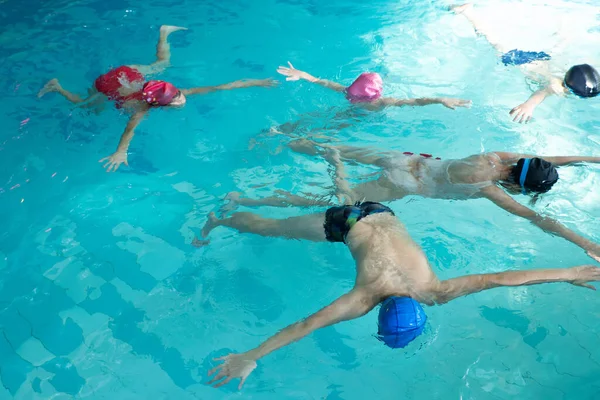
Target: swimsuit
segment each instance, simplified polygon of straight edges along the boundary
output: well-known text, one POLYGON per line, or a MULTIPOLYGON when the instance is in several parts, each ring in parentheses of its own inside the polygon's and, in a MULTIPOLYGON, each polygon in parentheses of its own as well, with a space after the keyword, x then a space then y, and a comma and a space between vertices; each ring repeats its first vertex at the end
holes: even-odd
POLYGON ((144 81, 144 76, 137 70, 127 66, 121 66, 102 75, 97 78, 94 85, 97 90, 105 95, 111 100, 115 101, 117 108, 120 108, 126 101, 133 100, 142 100, 142 85, 144 81), (125 96, 121 94, 120 89, 124 87, 127 88, 137 88, 139 85, 139 90, 125 96))
POLYGON ((524 51, 515 49, 506 53, 501 56, 501 60, 504 65, 522 65, 530 63, 535 61, 550 60, 551 56, 544 52, 536 52, 524 51))
POLYGON ((324 227, 326 239, 331 242, 342 242, 346 243, 346 238, 349 232, 357 222, 369 215, 385 212, 395 215, 390 208, 379 203, 371 202, 358 202, 352 206, 348 205, 332 207, 327 210, 325 218, 324 227))
POLYGON ((485 181, 474 183, 452 183, 450 176, 449 169, 455 167, 461 163, 468 163, 468 161, 462 160, 442 160, 436 158, 412 155, 414 156, 408 156, 394 157, 389 160, 388 164, 383 173, 393 185, 406 190, 409 194, 420 195, 431 198, 454 199, 456 200, 469 198, 480 192, 482 188, 493 185, 492 181, 485 181))

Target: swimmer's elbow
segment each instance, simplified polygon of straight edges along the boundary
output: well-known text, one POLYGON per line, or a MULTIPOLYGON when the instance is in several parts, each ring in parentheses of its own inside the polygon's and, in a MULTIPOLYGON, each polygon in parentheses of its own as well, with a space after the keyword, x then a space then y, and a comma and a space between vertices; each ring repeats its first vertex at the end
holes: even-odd
POLYGON ((470 275, 451 279, 439 282, 434 293, 434 299, 435 304, 444 304, 456 298, 479 292, 483 290, 488 289, 495 286, 488 276, 489 275, 482 274, 478 275, 470 275))

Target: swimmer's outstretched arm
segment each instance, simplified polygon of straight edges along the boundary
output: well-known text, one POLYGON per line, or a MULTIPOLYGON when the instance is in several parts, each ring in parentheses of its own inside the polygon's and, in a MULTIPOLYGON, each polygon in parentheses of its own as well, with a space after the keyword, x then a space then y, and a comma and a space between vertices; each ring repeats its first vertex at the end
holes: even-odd
POLYGON ((592 265, 585 265, 571 268, 551 269, 544 269, 525 271, 511 271, 487 274, 468 275, 439 282, 439 286, 435 289, 435 303, 442 304, 457 298, 489 289, 500 287, 521 286, 548 283, 564 282, 594 290, 596 290, 594 286, 585 282, 600 281, 600 268, 592 265))
POLYGON ((453 109, 457 107, 470 107, 472 104, 471 100, 467 100, 454 98, 421 98, 405 99, 387 98, 383 98, 375 103, 384 106, 395 106, 399 107, 406 106, 424 106, 429 105, 440 104, 448 108, 453 109))
POLYGON ((346 87, 338 83, 331 81, 317 78, 311 75, 306 72, 295 69, 292 64, 288 61, 289 69, 288 67, 280 66, 277 70, 279 74, 286 76, 286 80, 289 81, 305 80, 310 82, 315 83, 338 92, 344 92, 346 89, 346 87))
POLYGON ((557 221, 551 218, 542 216, 529 208, 522 205, 516 201, 502 190, 496 186, 489 186, 481 190, 484 196, 505 210, 513 214, 527 219, 540 228, 545 231, 559 236, 575 244, 583 249, 591 256, 600 256, 600 246, 597 244, 579 235, 557 221))
POLYGON ((100 159, 99 162, 106 162, 103 167, 106 168, 106 172, 115 172, 119 167, 123 163, 128 166, 127 155, 128 148, 134 135, 135 129, 143 119, 150 107, 137 112, 130 117, 124 132, 121 137, 116 151, 110 156, 100 159))
POLYGON ((217 91, 224 90, 229 90, 246 88, 255 87, 268 87, 266 88, 274 87, 278 85, 278 81, 270 78, 266 79, 262 79, 260 80, 256 79, 240 80, 225 84, 214 86, 199 87, 187 89, 182 89, 181 92, 186 96, 198 94, 205 94, 217 91))
POLYGON ((450 7, 451 10, 457 14, 461 14, 470 22, 477 34, 482 36, 500 53, 504 53, 510 50, 509 48, 504 45, 500 39, 500 37, 493 32, 485 21, 480 18, 477 14, 473 12, 473 5, 470 3, 466 3, 462 5, 450 7))
POLYGON ((234 378, 242 378, 238 390, 242 387, 247 377, 257 366, 256 361, 274 351, 306 336, 317 329, 332 325, 339 322, 358 318, 364 315, 374 308, 379 301, 361 288, 356 288, 342 296, 326 307, 305 319, 283 329, 256 348, 245 353, 228 355, 218 359, 225 361, 207 373, 211 375, 219 371, 208 384, 215 383, 215 387, 225 385, 234 378))
POLYGON ((515 163, 521 158, 532 158, 537 157, 545 160, 552 163, 556 166, 566 166, 583 163, 596 163, 600 164, 600 157, 586 156, 542 156, 536 155, 515 153, 499 152, 494 152, 503 160, 514 160, 515 163))
POLYGON ((555 78, 552 78, 551 83, 547 86, 533 93, 527 101, 512 109, 509 113, 513 118, 514 122, 525 123, 530 121, 533 115, 534 110, 538 106, 548 97, 554 95, 564 95, 566 91, 561 81, 555 78))

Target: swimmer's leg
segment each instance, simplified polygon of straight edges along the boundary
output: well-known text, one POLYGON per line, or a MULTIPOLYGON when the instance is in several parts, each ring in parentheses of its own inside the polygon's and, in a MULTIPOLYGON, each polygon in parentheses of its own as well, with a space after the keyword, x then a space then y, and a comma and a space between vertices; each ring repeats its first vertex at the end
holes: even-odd
POLYGON ((341 152, 334 147, 328 147, 322 157, 334 168, 334 176, 335 194, 339 204, 348 205, 354 204, 358 200, 356 195, 351 188, 347 178, 345 167, 341 159, 341 152))
POLYGON ((159 73, 165 70, 170 64, 171 53, 168 38, 171 33, 182 30, 187 30, 187 28, 167 25, 162 25, 160 29, 159 40, 157 44, 156 56, 157 60, 153 63, 149 65, 132 65, 131 67, 139 71, 145 75, 159 73))
POLYGON ((304 139, 299 139, 289 143, 288 146, 293 150, 299 153, 310 155, 325 155, 324 149, 333 149, 339 152, 341 158, 357 162, 358 163, 377 166, 383 168, 389 165, 390 158, 404 155, 400 152, 391 151, 381 152, 369 147, 360 147, 340 145, 321 144, 304 139))
MULTIPOLYGON (((292 239, 301 239, 318 242, 326 241, 323 225, 325 218, 324 213, 320 213, 282 219, 271 219, 262 217, 252 213, 244 212, 234 213, 230 218, 218 219, 214 213, 210 213, 207 221, 202 231, 202 236, 205 237, 216 227, 223 226, 237 230, 241 233, 251 233, 267 237, 278 237, 292 239)), ((206 244, 206 242, 196 238, 192 244, 198 246, 206 244)))
POLYGON ((60 94, 64 97, 71 102, 77 104, 86 101, 78 95, 70 92, 66 90, 62 87, 57 79, 52 79, 46 83, 42 89, 38 92, 38 98, 42 97, 46 94, 51 92, 55 92, 60 94))
POLYGON ((471 23, 477 34, 484 36, 489 43, 499 52, 503 54, 511 50, 502 44, 497 36, 492 32, 490 30, 486 23, 479 18, 473 11, 473 3, 467 3, 465 4, 451 7, 450 9, 457 14, 461 14, 471 23))
POLYGON ((229 202, 221 208, 219 212, 223 215, 234 210, 239 206, 254 207, 262 206, 281 207, 290 207, 294 206, 301 207, 329 206, 333 205, 332 202, 321 197, 315 196, 311 196, 307 197, 299 196, 283 190, 274 190, 277 195, 259 199, 240 197, 241 193, 237 192, 231 192, 224 198, 229 202))

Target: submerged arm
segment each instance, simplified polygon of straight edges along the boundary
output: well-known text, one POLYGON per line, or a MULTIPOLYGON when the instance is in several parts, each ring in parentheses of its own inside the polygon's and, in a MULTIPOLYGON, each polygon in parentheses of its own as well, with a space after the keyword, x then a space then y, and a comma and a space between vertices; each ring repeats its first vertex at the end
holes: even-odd
POLYGON ((470 100, 459 99, 453 98, 423 98, 403 99, 399 99, 387 97, 381 99, 380 102, 383 106, 395 106, 399 107, 406 106, 423 106, 436 104, 440 104, 448 108, 453 109, 457 107, 470 107, 472 103, 470 100))
POLYGON ((257 360, 274 351, 306 336, 317 329, 343 321, 357 318, 364 315, 377 304, 362 289, 355 289, 336 300, 331 304, 305 319, 285 328, 254 349, 242 354, 231 354, 223 358, 225 362, 210 371, 209 375, 219 370, 221 371, 208 383, 212 383, 224 378, 225 380, 215 385, 217 387, 227 383, 235 377, 241 378, 240 389, 248 375, 249 375, 256 366, 257 360))
POLYGON ((248 352, 257 360, 274 351, 302 338, 315 330, 347 320, 355 319, 364 315, 376 305, 368 300, 366 294, 360 289, 356 289, 342 296, 326 307, 305 319, 285 328, 273 336, 256 348, 248 352))
POLYGON ((331 165, 334 170, 334 178, 335 194, 339 204, 342 205, 351 205, 359 200, 349 184, 344 164, 340 157, 341 157, 340 152, 334 147, 325 147, 323 156, 326 161, 331 165))
POLYGON ((495 186, 490 186, 482 189, 484 196, 505 210, 513 214, 527 219, 543 230, 550 233, 555 234, 575 244, 588 252, 593 254, 600 255, 600 246, 581 236, 569 229, 565 226, 557 221, 549 217, 545 217, 526 207, 517 202, 501 189, 495 186))
POLYGON ((199 87, 187 89, 182 89, 181 92, 187 96, 197 94, 205 94, 217 91, 224 90, 230 90, 246 88, 253 87, 274 87, 279 83, 275 80, 270 78, 261 80, 255 79, 240 80, 229 83, 213 86, 199 87))
POLYGON ((121 137, 116 151, 112 155, 99 160, 99 162, 107 161, 103 167, 107 168, 107 172, 113 172, 117 170, 121 164, 128 165, 127 156, 127 152, 131 141, 135 133, 135 129, 139 124, 150 108, 144 108, 131 116, 121 137))
POLYGON ((600 268, 590 265, 557 269, 545 269, 525 271, 510 271, 497 273, 470 275, 455 278, 440 282, 438 289, 436 291, 436 302, 442 304, 459 297, 498 287, 522 286, 546 283, 563 282, 595 290, 594 287, 586 283, 587 282, 600 280, 600 268))
POLYGON ((527 101, 512 109, 509 113, 513 117, 513 121, 521 123, 530 121, 533 115, 535 108, 543 102, 548 97, 554 95, 559 95, 564 93, 564 88, 561 81, 553 78, 549 85, 533 93, 527 101))
POLYGON ((512 160, 516 161, 521 158, 533 158, 535 157, 540 158, 552 163, 556 166, 566 166, 581 163, 600 163, 600 157, 586 156, 542 156, 527 154, 516 153, 502 152, 495 152, 502 160, 512 160))
POLYGON ((280 66, 277 71, 279 73, 285 76, 287 81, 291 81, 304 80, 320 85, 329 89, 339 92, 345 92, 346 87, 338 83, 331 81, 317 78, 303 71, 295 69, 292 64, 288 62, 289 67, 280 66))

